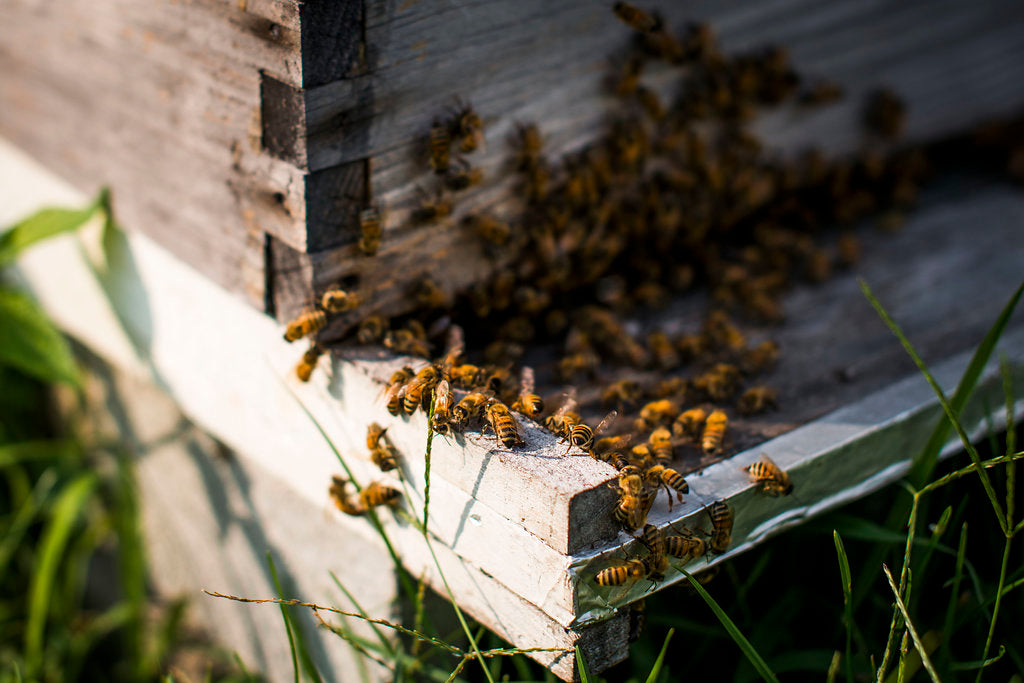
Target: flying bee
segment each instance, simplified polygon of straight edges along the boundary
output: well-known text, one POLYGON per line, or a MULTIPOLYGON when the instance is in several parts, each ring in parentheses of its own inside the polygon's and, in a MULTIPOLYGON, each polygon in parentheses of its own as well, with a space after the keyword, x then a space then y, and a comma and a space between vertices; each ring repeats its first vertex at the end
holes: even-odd
POLYGON ((452 409, 451 425, 461 431, 472 421, 478 420, 482 415, 487 403, 492 398, 488 395, 480 392, 472 392, 463 397, 452 409))
POLYGON ((671 491, 675 491, 676 502, 683 502, 683 495, 689 493, 689 486, 684 476, 675 470, 662 464, 654 464, 646 469, 643 473, 645 484, 655 490, 659 487, 664 487, 669 500, 669 510, 671 511, 673 495, 671 491))
POLYGON ((665 552, 670 556, 685 560, 694 559, 706 553, 706 545, 703 539, 698 536, 691 530, 685 527, 681 531, 673 527, 673 529, 678 535, 670 536, 666 538, 666 548, 665 552))
POLYGON ((500 444, 507 448, 511 448, 523 442, 518 426, 518 422, 504 403, 492 399, 485 409, 486 417, 500 444))
POLYGON ((391 414, 397 416, 402 410, 405 389, 409 381, 413 379, 414 373, 410 367, 406 366, 392 373, 385 390, 387 410, 391 414))
POLYGON ((340 313, 354 309, 360 305, 360 298, 357 294, 347 292, 339 288, 334 288, 326 290, 321 298, 321 308, 330 313, 335 314, 340 313))
POLYGON ((308 382, 316 366, 317 362, 324 352, 324 348, 315 343, 314 341, 307 350, 303 354, 302 358, 295 368, 295 372, 299 380, 303 382, 308 382))
POLYGON ((760 483, 762 492, 773 497, 785 496, 792 493, 793 487, 789 475, 775 464, 767 455, 762 454, 760 460, 751 465, 745 469, 755 481, 760 483))
POLYGON ((622 586, 629 582, 637 581, 643 579, 648 573, 648 569, 647 565, 643 560, 637 559, 632 559, 623 564, 610 567, 598 572, 595 576, 596 583, 601 586, 622 586))
POLYGON ((497 246, 505 245, 511 237, 512 231, 511 227, 506 223, 490 216, 479 214, 473 214, 465 217, 463 224, 470 228, 481 238, 488 243, 497 246))
POLYGON ((388 323, 382 316, 376 315, 370 315, 360 322, 356 335, 357 341, 361 344, 373 344, 380 343, 383 339, 388 323))
POLYGON ((648 33, 658 29, 660 22, 656 17, 630 3, 621 1, 615 3, 612 9, 616 16, 623 22, 635 30, 641 33, 648 33))
POLYGON ((666 556, 666 546, 664 534, 659 528, 651 524, 645 524, 640 540, 650 553, 646 560, 648 573, 646 578, 652 581, 660 581, 664 579, 664 574, 670 566, 666 556))
POLYGON ((327 314, 322 310, 305 311, 288 323, 284 335, 284 339, 289 342, 293 342, 304 337, 309 336, 314 334, 324 327, 327 321, 327 314))
POLYGON ((575 388, 570 388, 566 394, 562 405, 551 415, 544 419, 544 427, 564 439, 568 438, 572 428, 580 423, 580 416, 576 411, 578 404, 576 398, 576 392, 575 388))
POLYGON ((737 404, 737 409, 741 415, 752 415, 764 412, 777 407, 777 392, 773 389, 763 386, 758 386, 747 389, 739 398, 737 404))
POLYGON ((359 249, 366 255, 371 255, 377 252, 380 246, 382 229, 380 211, 375 207, 371 207, 361 211, 359 217, 361 232, 361 237, 358 244, 359 249))
POLYGON ((449 199, 445 199, 440 192, 432 199, 424 195, 419 205, 412 213, 411 219, 415 223, 420 224, 433 223, 443 219, 452 213, 453 205, 449 199))
POLYGON ((402 402, 402 409, 405 414, 412 414, 418 407, 422 406, 425 400, 429 400, 430 393, 439 381, 438 372, 432 364, 421 369, 408 383, 405 388, 405 393, 402 402))
POLYGON ((441 379, 434 388, 434 405, 433 414, 431 418, 431 427, 435 432, 446 436, 450 431, 451 411, 454 400, 454 394, 447 379, 441 379))
POLYGON ((436 174, 443 174, 449 169, 450 163, 450 149, 452 141, 451 134, 449 128, 438 121, 436 119, 430 129, 428 140, 429 164, 436 174))
POLYGON ((712 527, 712 535, 709 548, 712 553, 721 554, 725 552, 730 544, 734 519, 732 511, 724 500, 718 500, 711 504, 708 509, 712 527))
POLYGON ((668 399, 662 399, 650 402, 641 408, 640 414, 639 418, 635 421, 635 426, 638 431, 645 431, 661 425, 670 424, 677 414, 679 410, 678 406, 672 401, 668 399))
POLYGON ((385 435, 386 429, 374 422, 368 426, 367 435, 367 446, 369 450, 372 462, 382 471, 386 472, 397 468, 397 453, 385 435))
POLYGON ((672 434, 668 428, 664 427, 659 427, 651 433, 648 440, 648 444, 651 452, 658 461, 664 463, 670 462, 674 457, 674 450, 671 442, 672 434))
POLYGON ((534 393, 535 387, 534 370, 530 367, 524 366, 521 371, 520 388, 520 392, 516 400, 511 406, 511 410, 516 411, 535 420, 545 408, 541 397, 534 393))
POLYGON ((709 455, 717 453, 721 448, 728 421, 726 413, 720 410, 714 410, 706 419, 701 445, 704 452, 709 455))
POLYGON ((601 395, 601 403, 606 407, 614 407, 619 410, 625 410, 634 407, 639 401, 642 395, 640 385, 635 381, 627 379, 623 379, 615 382, 607 386, 603 391, 601 395))
POLYGON ((612 410, 601 421, 595 429, 591 429, 588 425, 581 423, 574 425, 570 430, 566 438, 569 442, 569 447, 566 452, 567 453, 575 446, 589 453, 591 452, 594 442, 594 437, 595 433, 599 433, 609 425, 618 415, 617 411, 612 410))
POLYGON ((687 437, 691 439, 695 442, 698 440, 707 418, 707 412, 702 408, 692 408, 680 413, 673 423, 672 428, 674 435, 678 437, 687 437))

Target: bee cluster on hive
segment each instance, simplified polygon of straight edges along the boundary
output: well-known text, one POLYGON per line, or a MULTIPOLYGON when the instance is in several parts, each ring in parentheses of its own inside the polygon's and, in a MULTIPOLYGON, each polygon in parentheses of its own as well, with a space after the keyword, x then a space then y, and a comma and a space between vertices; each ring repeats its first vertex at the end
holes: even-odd
MULTIPOLYGON (((477 212, 460 219, 464 230, 480 239, 496 266, 489 278, 451 296, 428 278, 415 282, 408 295, 418 304, 414 313, 392 319, 365 315, 342 343, 382 346, 397 354, 437 359, 416 372, 407 367, 395 372, 386 388, 387 408, 394 415, 432 410, 429 426, 438 434, 477 428, 493 432, 497 448, 516 449, 522 442, 520 419, 534 419, 573 447, 617 468, 615 518, 630 532, 645 529, 647 514, 660 489, 677 502, 689 491, 685 475, 733 453, 731 423, 778 407, 778 392, 758 379, 773 369, 782 350, 766 333, 785 319, 780 297, 798 282, 820 282, 858 261, 861 243, 850 224, 871 213, 881 213, 891 225, 912 202, 928 167, 922 149, 896 146, 906 111, 898 96, 882 88, 871 95, 863 111, 869 143, 856 158, 829 158, 813 148, 792 159, 767 152, 748 125, 759 111, 786 105, 822 107, 842 98, 840 85, 804 78, 794 69, 784 48, 773 46, 738 55, 723 54, 707 24, 692 24, 678 35, 658 16, 620 1, 612 10, 632 31, 631 45, 608 78, 608 130, 583 149, 557 160, 546 156, 541 125, 519 124, 508 163, 523 210, 513 219, 477 212), (703 287, 708 308, 696 329, 673 328, 660 314, 678 294, 703 287), (828 248, 819 239, 828 226, 844 226, 828 248), (660 69, 660 88, 644 80, 647 68, 660 69), (673 74, 674 97, 665 98, 664 73, 673 74), (757 326, 757 339, 749 339, 742 326, 757 326)), ((484 146, 484 121, 471 105, 459 101, 453 111, 435 119, 424 139, 426 165, 438 181, 409 219, 423 228, 450 215, 459 195, 484 178, 467 157, 484 146)), ((662 557, 706 545, 694 530, 664 540, 644 532, 650 556, 607 575, 611 579, 658 575, 662 557)), ((338 287, 324 294, 318 307, 288 324, 286 340, 315 336, 330 316, 359 311, 360 299, 338 287)), ((707 549, 718 554, 728 546, 733 511, 713 504, 707 549)), ((380 244, 381 207, 370 205, 362 212, 360 249, 370 259, 380 244)), ((784 495, 793 488, 770 460, 750 472, 768 494, 784 495)), ((337 481, 331 492, 342 511, 359 514, 370 506, 395 502, 386 492, 352 501, 337 481)), ((377 465, 395 467, 382 430, 371 427, 367 445, 377 465)), ((295 371, 306 382, 323 349, 314 341, 295 371)))

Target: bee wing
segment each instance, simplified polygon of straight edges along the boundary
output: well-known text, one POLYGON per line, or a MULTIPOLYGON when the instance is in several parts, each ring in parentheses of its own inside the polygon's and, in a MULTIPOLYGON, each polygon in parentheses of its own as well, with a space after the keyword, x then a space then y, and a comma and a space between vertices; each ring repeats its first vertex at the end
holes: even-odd
POLYGON ((535 389, 535 380, 533 368, 528 366, 523 366, 521 373, 521 378, 520 385, 521 393, 526 394, 533 393, 535 389))
MULTIPOLYGON (((594 430, 594 434, 598 434, 614 421, 618 415, 618 411, 612 410, 604 417, 594 430)), ((629 434, 630 438, 633 436, 629 434)))
POLYGON ((576 409, 578 402, 576 397, 577 391, 574 386, 570 386, 567 391, 563 394, 564 399, 562 404, 554 414, 557 417, 561 417, 567 413, 576 409))

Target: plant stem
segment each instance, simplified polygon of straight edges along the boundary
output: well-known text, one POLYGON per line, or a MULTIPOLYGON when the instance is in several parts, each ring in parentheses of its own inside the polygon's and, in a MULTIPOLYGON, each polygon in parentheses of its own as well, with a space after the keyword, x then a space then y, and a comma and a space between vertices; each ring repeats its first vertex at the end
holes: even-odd
MULTIPOLYGON (((1003 596, 1003 587, 1005 582, 1013 535, 1008 533, 1005 543, 996 595, 996 598, 992 616, 981 659, 982 663, 987 659, 993 638, 996 624, 1003 596)), ((983 665, 978 671, 975 681, 980 683, 985 667, 983 665)))

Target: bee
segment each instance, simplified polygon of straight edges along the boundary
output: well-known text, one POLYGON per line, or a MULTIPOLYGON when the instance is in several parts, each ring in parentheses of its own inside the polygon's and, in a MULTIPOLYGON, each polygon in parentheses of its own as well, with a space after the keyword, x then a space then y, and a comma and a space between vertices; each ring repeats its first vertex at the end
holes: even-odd
POLYGON ((344 513, 350 515, 357 516, 365 514, 366 508, 362 506, 357 502, 353 502, 347 491, 348 480, 335 475, 329 488, 329 495, 337 507, 344 513))
POLYGON ((861 259, 861 245, 859 240, 853 232, 847 231, 843 231, 839 236, 837 244, 838 258, 839 264, 845 267, 850 267, 856 264, 861 259))
POLYGON ((633 434, 625 434, 614 436, 606 437, 596 440, 593 449, 593 455, 602 459, 606 459, 602 456, 605 454, 621 452, 628 448, 633 438, 633 434))
POLYGON ((666 111, 657 94, 651 89, 645 86, 641 85, 636 88, 635 94, 644 110, 651 119, 655 121, 660 121, 665 118, 666 111))
POLYGON ((656 398, 685 397, 690 388, 690 382, 687 378, 681 377, 670 377, 658 381, 650 391, 649 395, 656 398))
POLYGON ((439 381, 438 372, 434 366, 428 365, 421 369, 408 383, 405 388, 405 392, 402 402, 402 411, 406 414, 412 414, 418 406, 422 406, 425 400, 429 401, 430 393, 439 381))
POLYGON ((777 394, 775 390, 764 386, 758 386, 747 389, 739 398, 737 404, 737 409, 741 415, 754 415, 777 407, 777 394))
POLYGON ((678 503, 683 501, 683 495, 689 493, 689 486, 684 476, 675 470, 662 464, 656 464, 647 468, 643 474, 646 485, 656 491, 660 487, 665 487, 669 500, 669 510, 672 506, 672 490, 678 503))
POLYGON ((906 107, 903 101, 891 90, 883 88, 876 91, 869 96, 864 112, 864 123, 869 130, 884 138, 891 139, 898 137, 903 132, 906 116, 906 107))
POLYGON ((630 452, 630 462, 643 467, 649 467, 654 461, 654 457, 648 444, 643 443, 633 446, 630 452))
POLYGON ((660 23, 656 17, 630 3, 620 1, 615 3, 612 9, 616 16, 623 22, 635 30, 641 33, 648 33, 657 29, 660 23))
POLYGON ((492 399, 485 409, 487 419, 499 443, 507 448, 511 448, 523 442, 518 426, 518 422, 505 404, 497 400, 492 399))
POLYGON ((440 192, 434 198, 424 197, 419 205, 412 213, 411 219, 415 223, 420 224, 433 223, 441 220, 451 214, 453 207, 453 203, 449 200, 444 198, 440 192))
POLYGON ((751 349, 748 349, 742 353, 739 363, 743 372, 749 375, 758 374, 771 369, 777 362, 779 354, 779 348, 777 343, 767 339, 751 349))
POLYGON ((376 253, 380 247, 382 227, 380 211, 375 207, 371 207, 361 211, 359 217, 361 232, 361 237, 358 244, 359 249, 366 255, 371 255, 376 253))
POLYGON ((642 396, 640 386, 636 381, 626 379, 615 382, 607 386, 602 393, 601 398, 601 403, 606 407, 614 407, 619 410, 624 410, 633 408, 639 401, 642 396))
POLYGON ((374 422, 368 426, 367 435, 367 446, 369 450, 372 462, 384 472, 392 470, 397 467, 397 454, 393 447, 385 435, 386 429, 374 422))
POLYGON ((668 428, 663 427, 659 427, 651 433, 648 440, 648 444, 651 452, 657 460, 663 463, 670 462, 674 457, 673 447, 671 442, 672 434, 668 428))
POLYGON ((648 347, 654 367, 664 370, 671 369, 680 366, 680 357, 667 335, 663 332, 653 332, 648 337, 648 347))
POLYGON ((745 469, 755 481, 760 483, 762 492, 774 497, 784 496, 792 493, 793 487, 789 475, 775 464, 767 455, 762 454, 760 460, 745 469))
POLYGON ((569 354, 559 359, 557 366, 557 372, 558 376, 565 380, 570 380, 581 375, 592 376, 600 365, 600 357, 590 349, 578 352, 569 354))
POLYGON ((724 311, 717 309, 710 312, 704 322, 702 333, 712 348, 723 348, 730 351, 741 351, 746 345, 746 339, 724 311))
POLYGON ((463 397, 452 409, 451 425, 460 430, 465 428, 469 422, 477 420, 481 417, 486 406, 491 397, 486 394, 479 392, 472 392, 463 397))
POLYGON ((535 167, 539 165, 542 145, 542 140, 540 132, 538 128, 535 124, 519 125, 518 130, 517 158, 516 165, 519 170, 526 170, 535 167))
POLYGON ((720 450, 728 422, 727 414, 720 410, 714 410, 706 419, 701 445, 704 452, 709 455, 716 453, 720 450))
POLYGON ((475 365, 469 364, 461 364, 451 367, 450 374, 452 383, 457 387, 463 389, 471 389, 481 385, 485 380, 485 375, 484 370, 475 365))
POLYGON ((707 412, 702 408, 692 408, 679 414, 673 423, 672 428, 673 434, 678 437, 687 437, 696 442, 700 435, 707 418, 707 412))
POLYGON ((387 332, 384 337, 384 346, 396 353, 413 355, 425 358, 429 357, 430 353, 430 349, 428 343, 411 329, 401 328, 402 329, 392 330, 387 332))
POLYGON ((357 341, 361 344, 374 344, 382 341, 387 326, 387 322, 382 316, 376 315, 371 315, 360 322, 356 335, 357 341))
POLYGON ((685 528, 681 531, 674 528, 678 535, 670 536, 666 539, 666 548, 665 552, 670 556, 685 560, 694 559, 706 553, 706 545, 703 539, 696 535, 692 530, 685 528))
POLYGON ((360 297, 356 294, 347 292, 339 288, 333 288, 324 292, 321 298, 321 308, 329 313, 335 314, 351 310, 360 305, 360 297))
POLYGON ((450 190, 455 192, 462 191, 479 184, 483 181, 484 175, 483 170, 466 165, 462 170, 456 171, 449 170, 444 181, 446 187, 450 190))
POLYGON ((620 72, 616 75, 614 85, 614 90, 617 95, 624 96, 630 95, 636 92, 640 82, 640 79, 644 64, 644 60, 640 55, 634 54, 629 57, 624 63, 620 72))
POLYGON ((532 367, 524 366, 521 371, 520 388, 520 392, 516 400, 511 406, 511 410, 516 411, 531 418, 537 418, 544 409, 543 401, 541 397, 534 393, 535 387, 534 373, 532 367))
POLYGON ((327 319, 326 313, 322 310, 305 311, 287 324, 284 339, 289 342, 293 342, 306 336, 313 335, 325 326, 327 319))
POLYGON ((524 187, 525 195, 528 202, 535 204, 542 202, 547 198, 550 188, 552 177, 551 171, 546 164, 539 162, 527 168, 524 172, 526 176, 524 187))
POLYGON ((435 120, 430 129, 428 139, 429 160, 430 166, 436 174, 443 174, 449 169, 450 163, 450 149, 452 140, 450 131, 448 127, 435 120))
POLYGON ((641 408, 640 414, 639 418, 635 421, 635 426, 638 431, 645 431, 666 424, 670 424, 679 411, 678 406, 672 401, 668 399, 663 399, 650 402, 641 408))
POLYGON ((595 576, 596 583, 601 586, 618 586, 625 585, 626 583, 640 580, 647 576, 648 572, 647 564, 643 560, 637 559, 632 559, 623 564, 610 567, 599 572, 595 576))
POLYGON ((461 105, 453 120, 450 131, 452 136, 459 138, 459 149, 465 153, 471 153, 484 145, 482 119, 470 105, 461 105))
POLYGON ((302 358, 295 368, 295 372, 299 380, 303 382, 308 382, 316 366, 317 362, 324 352, 323 348, 314 342, 310 346, 303 354, 302 358))
POLYGON ((571 388, 566 394, 562 405, 551 415, 544 419, 544 427, 564 439, 568 438, 571 432, 572 428, 580 423, 580 417, 576 410, 577 406, 576 393, 575 388, 571 388))
POLYGON ((397 505, 401 497, 401 491, 384 485, 378 482, 372 482, 361 490, 356 501, 354 503, 347 491, 348 480, 338 476, 333 476, 329 492, 331 497, 339 509, 346 514, 357 516, 366 514, 371 508, 382 505, 393 506, 397 505))
POLYGON ((489 216, 478 214, 474 214, 466 217, 463 222, 467 226, 474 230, 478 236, 488 243, 497 246, 502 246, 506 244, 511 237, 511 227, 506 223, 489 216))
POLYGON ((708 510, 712 526, 712 534, 709 548, 712 553, 723 554, 731 543, 731 539, 733 524, 733 512, 724 500, 718 500, 710 505, 708 510))
POLYGON ((648 573, 646 578, 652 581, 660 581, 664 579, 664 573, 670 567, 666 555, 666 546, 664 534, 659 528, 651 524, 645 524, 640 540, 646 546, 650 553, 646 560, 648 573))
POLYGON ((588 425, 581 423, 575 425, 570 429, 566 438, 569 442, 569 449, 565 452, 568 453, 574 445, 590 454, 594 443, 594 437, 595 433, 599 433, 613 421, 618 415, 617 411, 612 410, 608 413, 598 425, 596 429, 591 429, 588 425))
POLYGON ((447 379, 441 379, 434 388, 434 405, 433 414, 431 418, 431 427, 435 432, 446 436, 450 431, 451 411, 454 400, 454 394, 447 379))
POLYGON ((675 343, 678 351, 684 360, 691 361, 701 357, 708 350, 708 341, 703 334, 686 334, 677 338, 675 343))
POLYGON ((619 498, 614 513, 615 518, 625 526, 632 530, 639 529, 645 522, 653 497, 649 496, 645 488, 642 476, 632 468, 628 468, 621 471, 616 483, 610 486, 619 491, 619 498))
POLYGON ((416 283, 412 290, 412 294, 420 308, 428 309, 445 308, 448 302, 448 298, 445 293, 435 281, 429 278, 423 278, 416 283))
POLYGON ((392 373, 386 388, 386 403, 388 412, 393 415, 398 416, 402 410, 405 390, 408 383, 415 376, 413 371, 410 367, 406 366, 392 373))
POLYGON ((713 401, 720 402, 729 401, 739 388, 740 374, 738 367, 725 363, 719 363, 703 374, 694 379, 693 386, 713 401))

